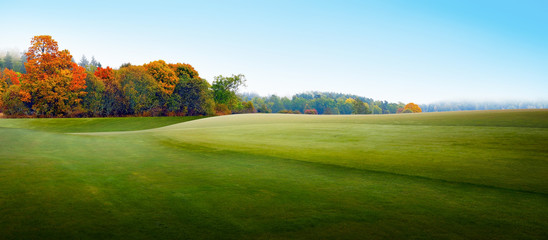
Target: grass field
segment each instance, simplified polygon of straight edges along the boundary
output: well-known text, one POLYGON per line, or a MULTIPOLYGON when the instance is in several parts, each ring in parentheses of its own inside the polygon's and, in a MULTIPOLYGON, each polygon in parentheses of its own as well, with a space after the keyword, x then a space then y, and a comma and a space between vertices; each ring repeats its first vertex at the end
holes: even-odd
POLYGON ((200 119, 179 118, 35 119, 0 119, 0 239, 403 239, 548 239, 548 110, 513 110, 357 116, 322 116, 269 114, 233 115, 200 119))

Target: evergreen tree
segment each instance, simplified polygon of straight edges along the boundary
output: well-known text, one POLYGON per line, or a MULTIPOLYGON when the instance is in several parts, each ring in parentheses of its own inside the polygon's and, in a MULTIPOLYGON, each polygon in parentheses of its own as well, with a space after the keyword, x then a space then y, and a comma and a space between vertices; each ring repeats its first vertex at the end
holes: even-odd
POLYGON ((99 67, 97 62, 94 57, 93 55, 92 58, 90 62, 91 67, 92 66, 99 67))
POLYGON ((7 68, 11 70, 13 69, 13 58, 10 54, 9 52, 7 53, 6 54, 4 58, 4 68, 7 68))
POLYGON ((83 55, 81 59, 79 64, 78 65, 85 68, 88 64, 89 66, 89 61, 87 59, 85 55, 83 55))
POLYGON ((27 59, 26 52, 23 52, 21 56, 21 65, 22 65, 20 69, 21 70, 20 72, 24 74, 28 73, 26 71, 25 64, 27 61, 27 59))

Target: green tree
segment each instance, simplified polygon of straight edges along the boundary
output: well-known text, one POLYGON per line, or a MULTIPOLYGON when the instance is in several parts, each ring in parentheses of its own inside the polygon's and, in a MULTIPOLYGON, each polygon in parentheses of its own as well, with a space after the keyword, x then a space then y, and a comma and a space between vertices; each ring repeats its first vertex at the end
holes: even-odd
POLYGON ((314 99, 310 101, 310 106, 315 109, 317 110, 318 114, 324 114, 327 108, 330 114, 334 114, 333 113, 332 109, 336 107, 335 101, 332 99, 325 96, 321 96, 318 98, 314 98, 314 99))
POLYGON ((94 75, 90 73, 88 73, 85 80, 86 82, 86 93, 82 99, 82 106, 86 111, 88 116, 95 116, 93 117, 101 116, 105 116, 105 105, 104 101, 105 93, 105 83, 100 79, 94 75))
POLYGON ((266 103, 264 99, 260 97, 254 97, 252 100, 252 101, 256 107, 257 112, 260 113, 271 113, 272 111, 266 103))
POLYGON ((382 109, 377 105, 373 105, 371 111, 372 109, 372 113, 375 114, 382 114, 382 109))
POLYGON ((387 108, 389 112, 389 113, 393 114, 397 113, 398 108, 402 107, 401 106, 395 103, 389 103, 387 106, 387 108))
POLYGON ((286 97, 282 97, 281 100, 283 107, 283 109, 290 110, 294 109, 293 108, 292 103, 290 99, 286 97))
POLYGON ((278 112, 285 109, 285 108, 281 100, 278 96, 274 95, 271 95, 267 100, 268 103, 269 101, 270 108, 272 112, 278 112))
POLYGON ((184 77, 186 78, 181 78, 175 87, 170 104, 171 102, 171 109, 186 110, 187 114, 192 116, 197 115, 210 115, 214 114, 214 103, 209 83, 205 80, 200 78, 192 78, 184 77), (173 103, 180 105, 178 106, 173 106, 173 103))
POLYGON ((356 99, 355 100, 353 103, 353 114, 366 114, 370 113, 368 104, 363 102, 360 98, 356 99))
POLYGON ((293 109, 291 110, 297 110, 301 112, 304 112, 307 105, 307 100, 304 98, 296 96, 294 96, 292 97, 292 101, 293 109))
POLYGON ((4 67, 9 69, 12 70, 13 70, 13 58, 9 52, 7 52, 4 58, 4 67))
POLYGON ((119 80, 121 89, 128 102, 129 109, 129 114, 146 115, 157 115, 160 111, 160 101, 159 97, 161 93, 161 90, 155 80, 147 71, 145 67, 139 66, 130 66, 121 69, 116 72, 116 75, 119 80))
POLYGON ((25 65, 27 61, 26 52, 23 52, 21 56, 21 66, 22 64, 20 71, 20 72, 24 74, 28 73, 26 71, 25 65))
POLYGON ((213 91, 214 100, 216 104, 223 104, 227 106, 231 110, 235 109, 234 108, 240 100, 236 94, 239 88, 245 85, 246 80, 243 74, 233 75, 230 77, 223 77, 222 75, 216 76, 211 87, 213 91))
POLYGON ((342 114, 352 114, 353 110, 353 104, 350 102, 346 102, 346 99, 342 97, 336 100, 337 107, 339 110, 341 115, 342 114))

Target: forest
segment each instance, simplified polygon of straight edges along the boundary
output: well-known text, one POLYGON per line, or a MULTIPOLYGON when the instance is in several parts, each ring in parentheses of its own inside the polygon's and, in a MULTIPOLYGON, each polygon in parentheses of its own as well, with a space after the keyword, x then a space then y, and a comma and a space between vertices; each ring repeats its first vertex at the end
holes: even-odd
POLYGON ((3 115, 11 117, 98 117, 121 116, 178 116, 221 115, 243 113, 342 114, 385 114, 422 112, 421 108, 415 104, 391 103, 348 94, 317 92, 309 92, 294 95, 290 98, 276 96, 262 97, 255 94, 240 94, 239 91, 246 83, 245 75, 216 76, 211 83, 200 77, 198 71, 188 63, 167 63, 161 59, 141 65, 123 64, 119 68, 103 67, 93 56, 90 62, 84 55, 78 64, 68 50, 59 50, 58 44, 50 35, 34 36, 28 50, 20 55, 7 53, 0 58, 0 106, 3 115))

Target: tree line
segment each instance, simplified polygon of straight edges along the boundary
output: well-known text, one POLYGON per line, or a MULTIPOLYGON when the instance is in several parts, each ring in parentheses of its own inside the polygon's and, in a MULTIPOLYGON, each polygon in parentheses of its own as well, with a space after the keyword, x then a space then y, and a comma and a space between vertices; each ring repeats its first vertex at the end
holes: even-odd
POLYGON ((0 73, 0 109, 5 115, 15 117, 96 117, 119 116, 152 116, 221 115, 235 113, 268 113, 272 112, 318 114, 381 114, 411 112, 421 112, 420 107, 414 104, 392 103, 346 94, 311 92, 294 95, 291 99, 277 96, 263 97, 251 94, 238 94, 238 90, 247 83, 243 74, 227 76, 216 76, 211 84, 200 76, 192 65, 184 63, 170 63, 160 60, 141 65, 124 64, 117 69, 102 66, 93 56, 90 62, 84 55, 78 65, 68 50, 59 50, 57 42, 47 35, 34 37, 28 50, 18 58, 7 54, 0 59, 3 69, 0 73))
POLYGON ((255 106, 257 112, 268 113, 297 113, 320 114, 388 114, 422 112, 419 106, 413 103, 406 104, 402 103, 392 103, 385 101, 380 101, 355 95, 329 92, 307 92, 294 95, 290 97, 280 97, 276 95, 272 95, 267 97, 262 97, 256 94, 248 93, 242 95, 242 99, 249 101, 255 106))
POLYGON ((448 102, 440 102, 428 104, 421 105, 422 110, 425 112, 433 112, 456 111, 485 110, 493 110, 516 109, 539 109, 548 108, 548 101, 544 100, 545 101, 540 100, 536 101, 510 101, 488 102, 480 102, 464 101, 456 102, 458 101, 448 102))

